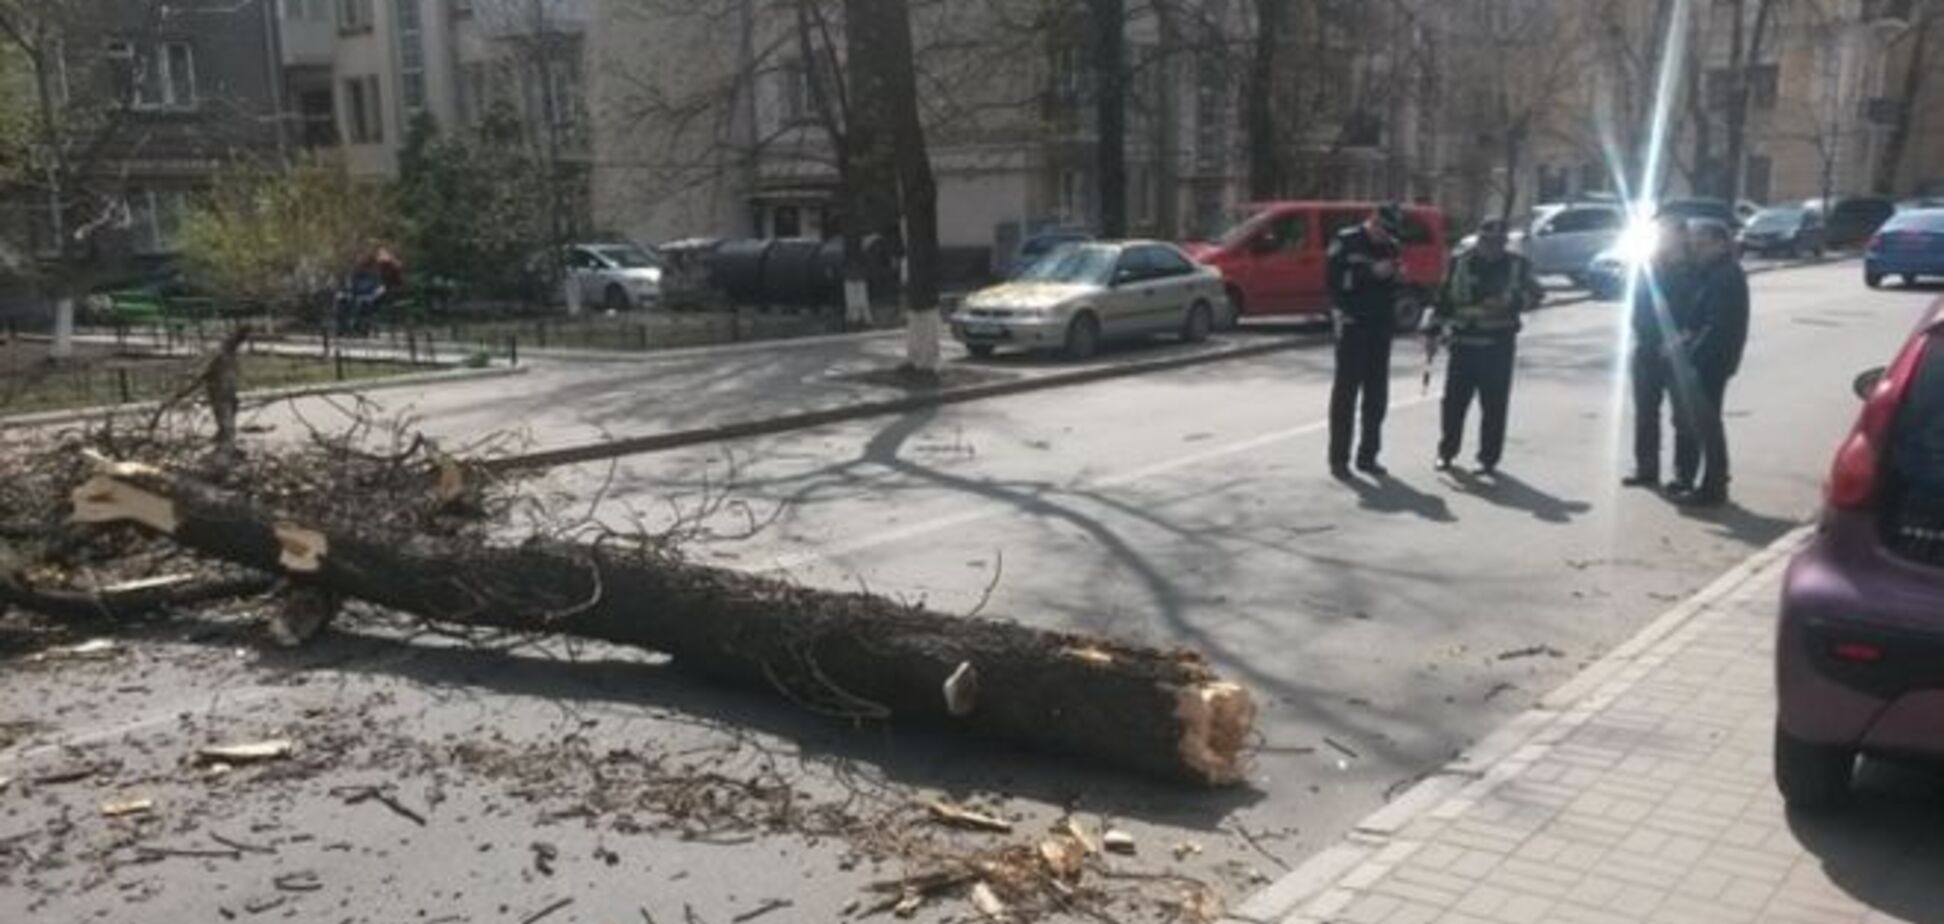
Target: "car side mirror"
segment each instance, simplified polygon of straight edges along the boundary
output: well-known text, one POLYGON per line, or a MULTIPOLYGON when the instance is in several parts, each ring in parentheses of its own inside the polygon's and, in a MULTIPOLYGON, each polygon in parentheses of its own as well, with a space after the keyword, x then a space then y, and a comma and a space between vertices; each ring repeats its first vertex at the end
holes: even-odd
POLYGON ((1866 400, 1872 395, 1887 373, 1887 369, 1883 367, 1876 367, 1856 375, 1852 386, 1854 394, 1860 399, 1866 400))

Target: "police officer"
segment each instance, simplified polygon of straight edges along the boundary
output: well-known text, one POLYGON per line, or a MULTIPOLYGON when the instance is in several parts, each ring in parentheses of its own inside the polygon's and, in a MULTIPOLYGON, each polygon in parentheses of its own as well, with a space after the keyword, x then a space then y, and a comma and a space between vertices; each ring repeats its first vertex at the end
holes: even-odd
POLYGON ((1450 348, 1442 410, 1442 432, 1436 464, 1438 471, 1449 471, 1461 448, 1468 409, 1476 395, 1482 417, 1478 462, 1485 475, 1494 473, 1502 457, 1515 360, 1516 340, 1523 312, 1537 305, 1544 296, 1525 257, 1509 252, 1504 222, 1493 218, 1481 224, 1474 249, 1455 258, 1426 336, 1445 338, 1450 348))
POLYGON ((1663 410, 1674 377, 1668 351, 1678 336, 1674 319, 1686 314, 1693 286, 1688 235, 1684 219, 1665 215, 1655 222, 1655 252, 1636 280, 1630 319, 1634 348, 1630 363, 1635 419, 1634 472, 1622 480, 1622 485, 1659 491, 1662 487, 1661 473, 1663 410))
POLYGON ((1680 333, 1679 351, 1672 360, 1680 366, 1674 395, 1676 410, 1675 483, 1667 489, 1670 499, 1684 506, 1710 507, 1725 504, 1728 498, 1729 460, 1722 405, 1728 382, 1739 370, 1749 331, 1750 301, 1747 278, 1736 257, 1732 234, 1726 225, 1716 221, 1698 221, 1690 229, 1693 252, 1691 297, 1677 323, 1680 333))
POLYGON ((1362 428, 1355 464, 1359 470, 1380 478, 1389 472, 1378 462, 1382 446, 1381 430, 1387 409, 1392 342, 1396 327, 1396 300, 1403 273, 1397 239, 1403 227, 1403 209, 1391 203, 1378 207, 1362 224, 1341 230, 1329 245, 1328 269, 1336 332, 1336 373, 1331 397, 1329 463, 1334 478, 1351 479, 1350 452, 1360 403, 1362 428))

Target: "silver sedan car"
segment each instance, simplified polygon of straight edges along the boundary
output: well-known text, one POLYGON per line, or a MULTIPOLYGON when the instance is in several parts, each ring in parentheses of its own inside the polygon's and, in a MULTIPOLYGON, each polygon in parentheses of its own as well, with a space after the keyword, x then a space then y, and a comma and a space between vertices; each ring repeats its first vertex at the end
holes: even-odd
POLYGON ((1069 358, 1084 359, 1095 354, 1103 340, 1171 333, 1191 342, 1203 341, 1215 327, 1233 322, 1219 270, 1196 263, 1172 244, 1150 241, 1082 242, 1064 246, 1030 266, 1013 281, 973 293, 949 319, 953 334, 975 356, 988 356, 1001 346, 1062 350, 1069 358))

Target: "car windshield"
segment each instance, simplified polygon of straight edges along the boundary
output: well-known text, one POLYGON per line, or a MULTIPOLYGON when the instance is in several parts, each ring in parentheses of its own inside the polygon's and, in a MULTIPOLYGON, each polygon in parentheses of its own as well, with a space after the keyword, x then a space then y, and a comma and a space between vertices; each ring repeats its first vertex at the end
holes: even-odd
POLYGON ((1900 213, 1885 224, 1881 230, 1886 231, 1920 231, 1944 233, 1944 209, 1928 209, 1900 213))
POLYGON ((1217 245, 1224 247, 1232 247, 1247 241, 1267 220, 1266 212, 1259 208, 1243 209, 1235 218, 1234 223, 1217 238, 1217 245))
POLYGON ((1109 282, 1119 255, 1119 249, 1111 246, 1075 244, 1061 248, 1028 267, 1019 277, 1023 281, 1104 285, 1109 282))
POLYGON ((1774 208, 1761 211, 1752 218, 1749 224, 1751 230, 1767 231, 1791 229, 1801 224, 1805 213, 1803 209, 1795 208, 1774 208))
POLYGON ((1732 225, 1737 222, 1732 210, 1726 203, 1708 200, 1673 200, 1663 204, 1660 210, 1660 214, 1690 219, 1710 219, 1732 225))
POLYGON ((602 258, 620 268, 631 269, 656 267, 660 266, 660 261, 653 255, 642 248, 629 245, 614 245, 589 248, 602 258))

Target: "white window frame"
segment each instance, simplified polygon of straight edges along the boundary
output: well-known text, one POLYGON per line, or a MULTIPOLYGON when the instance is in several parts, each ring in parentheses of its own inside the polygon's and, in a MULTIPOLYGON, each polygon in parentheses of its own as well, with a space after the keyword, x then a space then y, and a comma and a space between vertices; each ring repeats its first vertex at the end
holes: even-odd
POLYGON ((375 16, 372 0, 337 0, 337 23, 340 33, 359 33, 372 31, 375 26, 375 16))
MULTIPOLYGON (((143 111, 193 110, 198 104, 194 46, 189 41, 171 41, 155 42, 146 49, 147 55, 137 54, 132 56, 133 71, 131 108, 143 111), (172 49, 181 49, 187 63, 186 98, 178 98, 174 59, 171 53, 172 49), (149 86, 151 77, 156 85, 149 86)), ((110 43, 110 56, 120 57, 118 46, 124 43, 110 43)))

